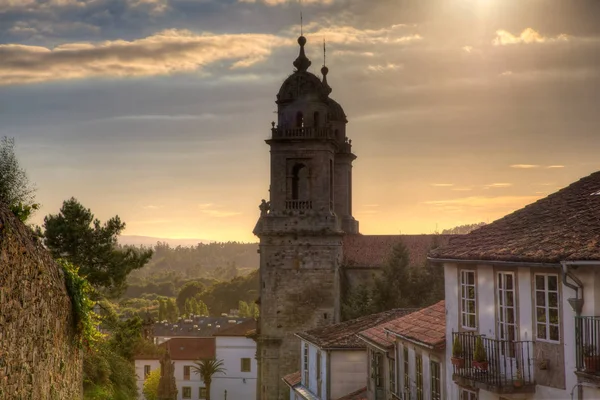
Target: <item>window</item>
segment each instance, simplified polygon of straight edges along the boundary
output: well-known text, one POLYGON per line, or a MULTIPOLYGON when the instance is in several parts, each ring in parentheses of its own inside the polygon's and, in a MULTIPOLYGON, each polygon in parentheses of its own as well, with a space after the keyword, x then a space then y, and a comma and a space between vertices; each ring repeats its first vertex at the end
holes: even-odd
POLYGON ((418 400, 422 400, 424 399, 423 392, 423 371, 422 356, 420 355, 416 355, 415 359, 416 363, 415 362, 416 368, 416 399, 418 400))
POLYGON ((241 361, 241 372, 251 372, 251 359, 249 358, 242 358, 241 361))
POLYGON ((389 380, 390 384, 389 388, 390 392, 395 394, 397 393, 396 380, 396 371, 395 360, 393 359, 388 359, 389 380))
POLYGON ((431 385, 430 383, 431 391, 431 400, 442 400, 441 389, 441 382, 440 384, 441 376, 441 368, 440 363, 434 361, 430 361, 430 365, 431 385))
POLYGON ((322 387, 321 366, 321 351, 317 351, 316 358, 316 368, 317 388, 317 393, 320 397, 321 395, 322 387))
POLYGON ((472 391, 462 388, 460 388, 459 391, 459 400, 478 400, 478 397, 476 392, 472 391))
POLYGON ((299 128, 303 128, 304 126, 304 120, 302 112, 298 112, 296 115, 296 127, 299 128))
POLYGON ((403 347, 403 380, 405 396, 410 399, 410 382, 409 359, 409 352, 407 347, 403 347))
POLYGON ((304 343, 303 367, 303 372, 304 380, 303 384, 307 387, 308 386, 309 376, 309 353, 308 344, 304 343))
POLYGON ((515 281, 513 272, 498 272, 498 278, 497 282, 498 292, 498 317, 499 339, 507 341, 512 344, 508 346, 501 346, 500 352, 504 356, 513 357, 515 350, 513 343, 517 338, 516 308, 515 293, 515 281))
POLYGON ((537 339, 556 342, 560 341, 559 310, 558 275, 552 274, 535 274, 535 304, 537 324, 536 325, 536 331, 537 339))
POLYGON ((144 379, 146 379, 151 372, 151 366, 149 365, 144 365, 144 379))
POLYGON ((307 166, 301 163, 299 163, 293 166, 292 173, 292 200, 300 200, 305 201, 309 199, 309 171, 307 166))
POLYGON ((460 282, 461 290, 461 327, 469 329, 473 329, 477 327, 476 318, 476 294, 475 271, 471 270, 461 270, 461 278, 460 282))
POLYGON ((191 387, 187 387, 185 386, 183 387, 182 388, 182 398, 185 399, 191 399, 191 387))
POLYGON ((199 390, 199 399, 201 400, 206 399, 207 395, 207 391, 206 387, 200 387, 199 390))
POLYGON ((375 388, 379 388, 383 387, 383 374, 382 370, 383 366, 382 359, 382 353, 374 351, 371 351, 371 378, 374 382, 375 388))
POLYGON ((184 380, 190 380, 190 375, 191 367, 189 366, 184 366, 184 380))
POLYGON ((315 111, 313 115, 314 119, 314 126, 315 128, 319 127, 320 121, 320 116, 318 111, 315 111))

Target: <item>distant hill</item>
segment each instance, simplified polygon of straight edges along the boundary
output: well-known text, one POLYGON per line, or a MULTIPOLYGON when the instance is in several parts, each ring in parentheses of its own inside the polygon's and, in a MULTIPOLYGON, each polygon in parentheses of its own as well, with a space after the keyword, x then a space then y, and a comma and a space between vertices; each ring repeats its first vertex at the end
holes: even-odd
POLYGON ((118 240, 121 245, 125 245, 146 246, 151 247, 155 246, 157 242, 167 243, 170 247, 184 246, 184 247, 197 245, 198 243, 202 243, 206 244, 215 242, 211 240, 188 238, 190 239, 181 239, 161 238, 144 236, 130 235, 121 235, 118 240))

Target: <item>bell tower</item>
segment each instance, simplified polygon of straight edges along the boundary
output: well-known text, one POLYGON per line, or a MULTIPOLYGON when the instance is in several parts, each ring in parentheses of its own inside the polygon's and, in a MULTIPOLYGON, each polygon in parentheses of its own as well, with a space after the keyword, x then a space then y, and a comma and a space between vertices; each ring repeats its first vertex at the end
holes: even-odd
POLYGON ((270 201, 261 203, 261 215, 253 232, 259 237, 260 267, 260 316, 257 332, 258 385, 256 399, 265 400, 289 399, 289 389, 281 379, 284 375, 298 371, 300 367, 300 344, 294 333, 339 322, 339 268, 342 258, 342 238, 344 234, 358 233, 358 222, 352 217, 352 162, 356 157, 351 150, 351 143, 346 136, 346 116, 341 106, 329 97, 332 90, 327 81, 328 68, 324 65, 322 69, 322 80, 307 70, 311 64, 305 53, 306 37, 299 36, 299 55, 293 63, 295 70, 283 83, 277 95, 278 121, 272 122, 271 137, 265 141, 270 147, 270 201))

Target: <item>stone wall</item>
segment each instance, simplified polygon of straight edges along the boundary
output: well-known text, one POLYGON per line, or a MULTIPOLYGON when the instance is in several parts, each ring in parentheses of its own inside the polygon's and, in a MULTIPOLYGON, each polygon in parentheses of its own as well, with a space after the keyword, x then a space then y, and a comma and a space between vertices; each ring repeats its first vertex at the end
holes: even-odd
POLYGON ((80 399, 82 395, 82 358, 81 351, 73 345, 73 334, 71 302, 66 290, 62 272, 45 249, 35 241, 31 233, 5 206, 0 204, 0 399, 26 400, 63 399, 67 400, 80 399))

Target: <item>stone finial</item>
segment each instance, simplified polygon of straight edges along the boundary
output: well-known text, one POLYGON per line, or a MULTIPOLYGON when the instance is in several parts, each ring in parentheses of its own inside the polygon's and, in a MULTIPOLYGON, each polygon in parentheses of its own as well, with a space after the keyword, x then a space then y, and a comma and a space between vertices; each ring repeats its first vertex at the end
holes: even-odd
POLYGON ((306 57, 304 47, 307 40, 303 35, 298 38, 298 43, 300 46, 300 51, 299 55, 293 64, 297 69, 298 72, 306 72, 311 65, 311 61, 306 57))

